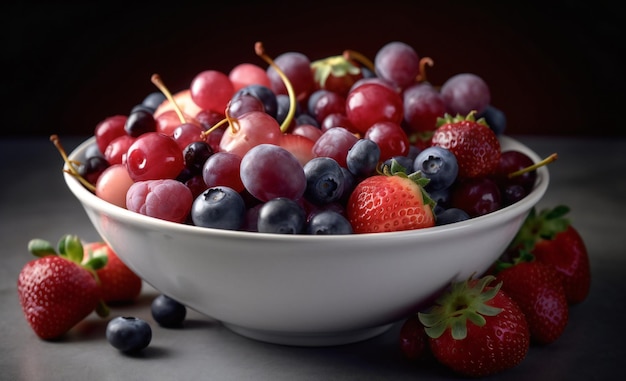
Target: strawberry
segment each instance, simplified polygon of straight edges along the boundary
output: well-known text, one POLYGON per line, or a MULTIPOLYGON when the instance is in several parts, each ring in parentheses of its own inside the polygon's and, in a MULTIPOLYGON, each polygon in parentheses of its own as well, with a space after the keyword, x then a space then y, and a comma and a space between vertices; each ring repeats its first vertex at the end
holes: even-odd
POLYGON ((516 302, 525 315, 529 326, 531 341, 543 345, 552 343, 562 335, 567 325, 569 312, 567 299, 560 279, 556 271, 550 266, 537 261, 520 261, 506 267, 496 275, 496 279, 502 282, 502 290, 516 302))
POLYGON ((491 375, 517 366, 527 355, 530 345, 530 337, 528 325, 523 313, 518 306, 501 288, 502 282, 489 286, 496 277, 490 275, 480 278, 455 283, 438 298, 434 306, 428 312, 419 312, 418 317, 425 327, 431 352, 438 361, 463 376, 480 377, 491 375))
POLYGON ((385 165, 381 173, 366 178, 357 185, 350 195, 346 209, 346 215, 352 225, 354 233, 366 233, 400 231, 434 226, 435 221, 432 209, 435 203, 424 190, 423 186, 427 185, 428 179, 421 177, 420 171, 408 175, 394 159, 392 166, 385 165))
POLYGON ((294 155, 303 166, 310 160, 314 157, 312 149, 315 142, 309 138, 304 136, 289 133, 281 135, 279 145, 294 155))
POLYGON ((29 242, 29 250, 38 258, 27 263, 20 271, 17 282, 18 295, 25 318, 38 337, 45 339, 57 339, 95 310, 102 316, 106 316, 108 311, 100 299, 99 288, 94 273, 97 268, 103 264, 99 261, 93 261, 85 265, 81 265, 83 254, 82 244, 76 236, 66 235, 59 241, 59 255, 48 242, 40 239, 34 239, 29 242))
POLYGON ((103 242, 93 242, 84 244, 84 257, 83 262, 89 261, 98 258, 106 257, 106 264, 95 272, 99 281, 100 292, 102 300, 108 303, 128 303, 136 300, 142 289, 142 279, 123 263, 109 245, 103 242))
POLYGON ((344 56, 333 56, 315 61, 311 63, 311 68, 313 73, 315 88, 332 91, 344 97, 346 97, 353 84, 363 77, 362 69, 344 56))
POLYGON ((501 150, 499 141, 493 130, 489 128, 484 118, 475 120, 474 112, 470 112, 466 117, 459 115, 453 117, 446 113, 443 118, 438 119, 437 126, 430 143, 435 146, 440 146, 449 150, 456 156, 459 168, 458 178, 474 178, 489 175, 494 173, 500 161, 501 150))
POLYGON ((584 241, 577 230, 572 226, 570 221, 565 216, 571 210, 566 206, 561 205, 550 209, 545 209, 539 213, 533 208, 510 246, 509 251, 517 251, 524 250, 533 255, 537 261, 550 265, 556 269, 562 280, 569 305, 583 302, 590 292, 591 272, 588 254, 584 241))

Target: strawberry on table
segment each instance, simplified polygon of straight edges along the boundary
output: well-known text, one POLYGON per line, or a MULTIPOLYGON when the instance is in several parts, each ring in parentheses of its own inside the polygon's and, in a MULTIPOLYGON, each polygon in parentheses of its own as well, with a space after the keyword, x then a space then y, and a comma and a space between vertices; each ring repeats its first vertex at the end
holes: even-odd
POLYGON ((433 212, 434 202, 423 188, 429 180, 421 176, 420 171, 408 175, 394 159, 392 166, 383 166, 383 173, 367 177, 356 186, 348 200, 346 213, 355 233, 391 232, 430 227, 435 223, 433 212))
POLYGON ((562 205, 545 209, 539 213, 533 208, 510 246, 510 251, 526 251, 533 255, 537 261, 550 265, 556 269, 563 282, 563 286, 569 304, 575 304, 584 301, 589 294, 591 279, 591 271, 588 253, 584 241, 579 233, 572 225, 569 219, 565 217, 570 211, 569 207, 562 205))
POLYGON ((103 317, 109 312, 101 301, 98 284, 94 275, 96 269, 103 265, 99 260, 92 261, 85 265, 81 265, 83 254, 83 246, 76 236, 66 235, 59 242, 59 255, 48 242, 40 239, 34 239, 29 242, 29 250, 38 258, 27 263, 20 271, 17 282, 18 295, 25 318, 36 334, 43 339, 54 339, 61 336, 95 310, 103 317))
POLYGON ((459 168, 458 178, 472 178, 486 176, 494 173, 500 160, 501 150, 499 141, 495 133, 486 123, 485 118, 475 119, 475 112, 471 112, 466 116, 458 115, 454 117, 448 114, 438 120, 438 126, 431 139, 431 144, 448 149, 456 156, 459 168))
POLYGON ((84 244, 84 256, 83 263, 86 263, 94 258, 99 258, 106 257, 106 264, 96 272, 99 283, 101 298, 104 302, 111 303, 129 303, 134 301, 140 294, 142 287, 142 279, 123 263, 109 245, 104 242, 91 242, 84 244))
POLYGON ((521 261, 504 268, 496 275, 496 279, 502 282, 502 290, 513 299, 524 313, 529 327, 532 342, 543 345, 552 343, 560 337, 567 326, 569 314, 568 304, 563 285, 556 271, 550 266, 537 261, 521 261))
POLYGON ((438 361, 461 375, 472 377, 485 377, 515 367, 526 357, 530 347, 530 337, 528 325, 524 315, 518 306, 501 288, 502 282, 491 285, 496 277, 489 275, 481 278, 454 283, 447 291, 442 294, 430 310, 418 313, 419 319, 426 328, 431 352, 438 361))

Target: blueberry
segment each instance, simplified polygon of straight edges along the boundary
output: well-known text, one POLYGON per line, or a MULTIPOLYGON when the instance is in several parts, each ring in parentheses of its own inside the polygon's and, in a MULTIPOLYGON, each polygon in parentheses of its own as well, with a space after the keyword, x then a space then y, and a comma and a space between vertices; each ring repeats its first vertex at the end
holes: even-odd
POLYGON ((438 190, 450 187, 456 179, 458 174, 458 163, 456 157, 452 152, 445 148, 437 146, 432 146, 425 149, 419 153, 414 162, 413 171, 421 171, 424 177, 431 180, 426 186, 426 190, 438 190))
POLYGON ((484 118, 488 126, 493 130, 495 134, 499 136, 503 134, 506 129, 507 121, 506 116, 503 111, 489 104, 481 114, 476 117, 480 118, 484 118))
POLYGON ((133 317, 115 317, 107 323, 106 332, 106 336, 107 340, 112 346, 121 351, 127 353, 135 353, 140 351, 147 347, 151 341, 152 337, 152 331, 150 325, 145 321, 141 319, 133 317))
POLYGON ((301 233, 304 228, 306 218, 306 214, 302 206, 293 200, 283 197, 279 197, 268 201, 260 208, 258 219, 258 231, 262 233, 297 234, 301 233))
POLYGON ((152 113, 143 109, 137 109, 130 113, 126 121, 124 128, 125 132, 129 135, 133 137, 137 137, 143 134, 148 132, 152 132, 156 131, 156 122, 154 118, 152 113))
MULTIPOLYGON (((284 94, 277 94, 276 96, 277 104, 277 108, 276 119, 279 124, 282 124, 286 118, 290 109, 290 100, 288 95, 284 94)), ((295 118, 301 114, 300 105, 296 102, 295 115, 294 113, 295 118)))
POLYGON ((300 113, 302 114, 297 115, 295 119, 296 119, 296 125, 304 125, 306 124, 314 126, 319 128, 320 126, 316 119, 310 115, 305 113, 300 113))
POLYGON ((432 200, 436 203, 435 207, 433 211, 437 214, 442 211, 450 207, 451 197, 451 190, 449 186, 449 188, 427 191, 432 200))
POLYGON ((307 229, 307 233, 313 235, 329 235, 352 234, 353 230, 351 224, 344 216, 337 212, 329 210, 325 210, 315 214, 310 220, 307 229))
POLYGON ((339 164, 333 159, 329 157, 316 157, 307 162, 303 167, 307 182, 305 192, 305 196, 307 200, 315 204, 325 204, 339 200, 343 194, 344 186, 344 174, 339 164))
POLYGON ((164 102, 166 99, 165 95, 161 92, 160 91, 156 91, 149 94, 145 97, 141 103, 141 105, 147 108, 152 110, 153 113, 163 101, 164 102))
POLYGON ((460 209, 456 208, 450 208, 443 211, 436 215, 436 225, 438 226, 467 220, 471 217, 466 212, 460 209))
POLYGON ((187 310, 186 306, 176 300, 169 297, 167 295, 161 294, 154 299, 151 305, 151 312, 154 319, 160 326, 168 328, 180 327, 185 319, 187 310))
POLYGON ((213 228, 233 230, 238 230, 243 224, 245 213, 245 203, 241 195, 230 187, 222 186, 218 186, 209 188, 199 195, 194 201, 192 205, 191 216, 194 225, 199 226, 213 228))
POLYGON ((348 169, 357 177, 369 176, 371 174, 376 170, 381 153, 380 149, 377 143, 368 139, 360 139, 349 149, 346 159, 348 169))
POLYGON ((414 160, 407 156, 395 156, 391 158, 386 160, 383 164, 386 166, 391 166, 392 164, 392 160, 394 160, 401 166, 406 170, 404 172, 408 173, 412 172, 414 160))
POLYGON ((242 88, 236 92, 233 96, 233 98, 241 94, 246 94, 254 96, 262 102, 264 106, 266 113, 272 117, 276 118, 278 106, 277 101, 276 94, 269 88, 265 86, 258 84, 252 84, 242 88))

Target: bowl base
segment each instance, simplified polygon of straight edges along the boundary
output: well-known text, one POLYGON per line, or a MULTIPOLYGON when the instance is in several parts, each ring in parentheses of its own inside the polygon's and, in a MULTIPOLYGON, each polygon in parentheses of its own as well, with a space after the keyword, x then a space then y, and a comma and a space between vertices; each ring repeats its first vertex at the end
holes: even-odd
POLYGON ((259 341, 276 344, 295 346, 317 347, 322 346, 334 346, 348 344, 366 340, 382 334, 391 328, 394 324, 390 324, 369 328, 349 331, 328 333, 312 333, 284 332, 257 330, 243 327, 227 323, 222 323, 226 328, 242 336, 259 341))

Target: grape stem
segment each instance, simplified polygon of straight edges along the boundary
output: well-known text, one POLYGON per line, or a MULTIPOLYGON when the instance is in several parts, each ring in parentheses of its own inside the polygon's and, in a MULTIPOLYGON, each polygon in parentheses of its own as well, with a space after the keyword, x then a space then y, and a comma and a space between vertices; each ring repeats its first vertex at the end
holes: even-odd
POLYGON ((50 140, 55 146, 61 155, 64 161, 67 165, 68 169, 64 169, 63 171, 73 176, 77 179, 88 189, 95 194, 96 189, 94 185, 89 182, 81 176, 75 166, 78 162, 70 160, 65 150, 62 146, 59 139, 58 135, 54 134, 50 136, 50 140))
POLYGON ((164 83, 159 75, 155 73, 151 77, 151 81, 165 96, 172 105, 181 123, 182 124, 186 123, 186 119, 182 111, 179 106, 175 101, 171 93, 164 83))
POLYGON ((523 174, 537 169, 554 161, 558 158, 558 157, 557 153, 553 153, 544 159, 534 164, 517 171, 508 174, 508 178, 512 178, 523 174))
POLYGON ((434 61, 429 57, 425 57, 419 60, 419 66, 420 68, 419 73, 416 78, 417 83, 425 82, 427 81, 426 72, 426 66, 433 67, 434 65, 434 61))
POLYGON ((294 118, 296 109, 296 97, 295 92, 292 85, 290 81, 286 75, 265 52, 262 42, 255 42, 255 53, 266 62, 273 68, 274 68, 283 81, 287 90, 289 98, 290 104, 288 113, 280 127, 280 129, 283 133, 286 132, 294 118))
POLYGON ((375 73, 375 66, 373 62, 368 58, 364 55, 356 51, 352 50, 344 50, 343 55, 346 60, 355 61, 361 64, 367 68, 374 73, 375 73))

